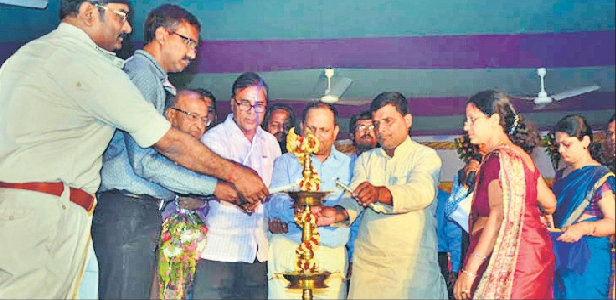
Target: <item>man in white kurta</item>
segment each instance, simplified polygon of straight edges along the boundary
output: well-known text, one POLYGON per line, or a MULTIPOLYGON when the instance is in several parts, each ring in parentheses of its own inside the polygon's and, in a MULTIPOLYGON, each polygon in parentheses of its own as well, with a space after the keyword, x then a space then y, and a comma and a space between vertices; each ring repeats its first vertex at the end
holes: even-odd
POLYGON ((399 93, 382 93, 374 99, 371 106, 372 116, 381 148, 370 150, 359 156, 356 162, 351 187, 355 198, 344 198, 337 207, 321 210, 320 217, 324 223, 328 218, 351 223, 363 210, 363 215, 355 245, 353 260, 354 264, 350 284, 349 298, 410 299, 415 298, 424 299, 447 299, 446 287, 437 262, 437 243, 435 211, 437 203, 436 193, 441 165, 441 161, 434 150, 413 141, 407 134, 412 122, 412 116, 406 112, 406 98, 399 93), (331 217, 334 210, 336 217, 331 217))

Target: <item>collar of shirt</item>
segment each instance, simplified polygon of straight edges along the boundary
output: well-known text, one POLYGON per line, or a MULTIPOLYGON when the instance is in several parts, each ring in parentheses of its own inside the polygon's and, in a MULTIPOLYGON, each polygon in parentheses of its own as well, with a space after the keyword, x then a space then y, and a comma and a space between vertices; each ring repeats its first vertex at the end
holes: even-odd
MULTIPOLYGON (((336 161, 340 161, 344 159, 345 158, 350 158, 347 155, 337 150, 333 144, 331 147, 330 154, 323 163, 324 165, 328 160, 332 159, 336 161)), ((320 163, 320 160, 313 155, 315 154, 311 154, 312 161, 320 163)))
POLYGON ((105 57, 110 60, 113 65, 121 69, 124 67, 125 62, 122 58, 117 57, 115 53, 106 50, 100 47, 81 29, 69 23, 61 22, 56 29, 60 32, 74 37, 84 43, 88 47, 93 48, 100 53, 105 57))
MULTIPOLYGON (((222 124, 226 131, 230 133, 234 136, 241 136, 247 143, 251 143, 245 136, 244 134, 237 124, 233 119, 233 114, 231 113, 232 114, 228 114, 226 119, 222 124)), ((257 125, 257 130, 255 135, 253 138, 253 143, 255 140, 255 138, 261 138, 261 136, 265 131, 261 128, 260 124, 258 127, 257 125)))
POLYGON ((155 74, 160 81, 165 90, 175 96, 176 94, 176 88, 171 83, 168 78, 167 74, 162 67, 151 54, 143 50, 137 50, 134 52, 134 56, 143 58, 147 60, 154 66, 156 71, 155 74))
MULTIPOLYGON (((350 176, 353 170, 350 167, 350 158, 345 154, 339 151, 332 144, 330 154, 322 164, 321 161, 313 155, 311 155, 311 159, 313 166, 320 176, 321 184, 321 190, 326 191, 332 191, 324 200, 335 200, 337 203, 343 191, 335 183, 335 179, 337 178, 347 185, 350 183, 350 176)), ((328 205, 332 204, 328 201, 328 205)), ((301 165, 300 168, 304 169, 301 165)))
POLYGON ((411 151, 414 147, 416 143, 415 142, 411 140, 411 138, 407 136, 404 142, 403 142, 399 145, 398 145, 394 151, 394 153, 393 157, 391 157, 386 153, 384 149, 380 148, 379 147, 377 153, 382 156, 387 158, 388 159, 393 159, 399 157, 404 156, 404 153, 407 153, 411 151))

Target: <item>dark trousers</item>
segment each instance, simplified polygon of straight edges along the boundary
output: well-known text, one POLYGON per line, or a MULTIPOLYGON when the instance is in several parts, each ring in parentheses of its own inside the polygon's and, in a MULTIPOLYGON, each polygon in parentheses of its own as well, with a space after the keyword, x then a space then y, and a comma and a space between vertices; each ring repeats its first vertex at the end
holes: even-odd
POLYGON ((94 210, 92 232, 93 244, 99 264, 99 299, 149 299, 156 259, 156 249, 159 239, 162 221, 155 197, 145 197, 138 199, 124 195, 115 191, 100 193, 98 199, 98 204, 94 210))
MULTIPOLYGON (((441 272, 447 284, 448 292, 448 298, 453 300, 453 287, 457 278, 457 274, 449 272, 449 265, 447 252, 438 252, 438 261, 441 272)), ((464 263, 469 244, 469 234, 462 230, 461 243, 460 268, 462 268, 464 263)))
POLYGON ((194 276, 193 295, 193 299, 267 299, 267 262, 260 262, 256 261, 252 263, 238 262, 220 262, 201 259, 197 264, 195 278, 194 276))

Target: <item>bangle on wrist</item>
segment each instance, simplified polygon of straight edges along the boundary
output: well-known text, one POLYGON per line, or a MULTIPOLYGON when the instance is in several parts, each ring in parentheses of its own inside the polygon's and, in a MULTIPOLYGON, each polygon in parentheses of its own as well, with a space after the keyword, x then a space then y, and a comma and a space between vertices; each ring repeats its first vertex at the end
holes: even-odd
POLYGON ((471 256, 479 258, 483 260, 486 260, 488 256, 476 254, 477 253, 471 253, 471 256))
POLYGON ((476 277, 478 275, 475 273, 467 271, 464 269, 462 269, 461 272, 468 275, 472 277, 476 277))

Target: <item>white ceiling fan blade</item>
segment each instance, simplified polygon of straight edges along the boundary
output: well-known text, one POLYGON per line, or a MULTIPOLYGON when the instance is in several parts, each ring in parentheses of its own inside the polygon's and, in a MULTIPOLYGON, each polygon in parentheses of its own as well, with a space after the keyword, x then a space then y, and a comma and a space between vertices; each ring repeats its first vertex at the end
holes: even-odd
POLYGON ((341 78, 336 78, 334 83, 330 85, 328 89, 326 90, 324 95, 320 98, 321 101, 327 103, 335 103, 339 102, 341 96, 345 92, 352 82, 352 80, 348 78, 343 77, 341 78))
MULTIPOLYGON (((305 103, 311 103, 318 102, 321 100, 319 99, 307 98, 309 99, 284 99, 286 101, 290 102, 305 103)), ((283 99, 277 99, 279 100, 283 100, 283 99)))
POLYGON ((351 84, 353 80, 349 78, 343 77, 339 78, 336 78, 330 88, 329 94, 334 96, 341 97, 351 84))
POLYGON ((518 96, 512 95, 509 97, 516 99, 524 100, 529 101, 534 101, 534 100, 536 96, 528 97, 530 96, 518 96))
POLYGON ((368 104, 370 104, 372 100, 370 99, 341 99, 336 103, 342 105, 356 106, 360 106, 368 104))
POLYGON ((585 93, 592 92, 599 89, 600 87, 596 85, 591 85, 593 86, 587 86, 573 89, 555 94, 552 97, 554 100, 559 101, 565 98, 574 97, 585 93))

